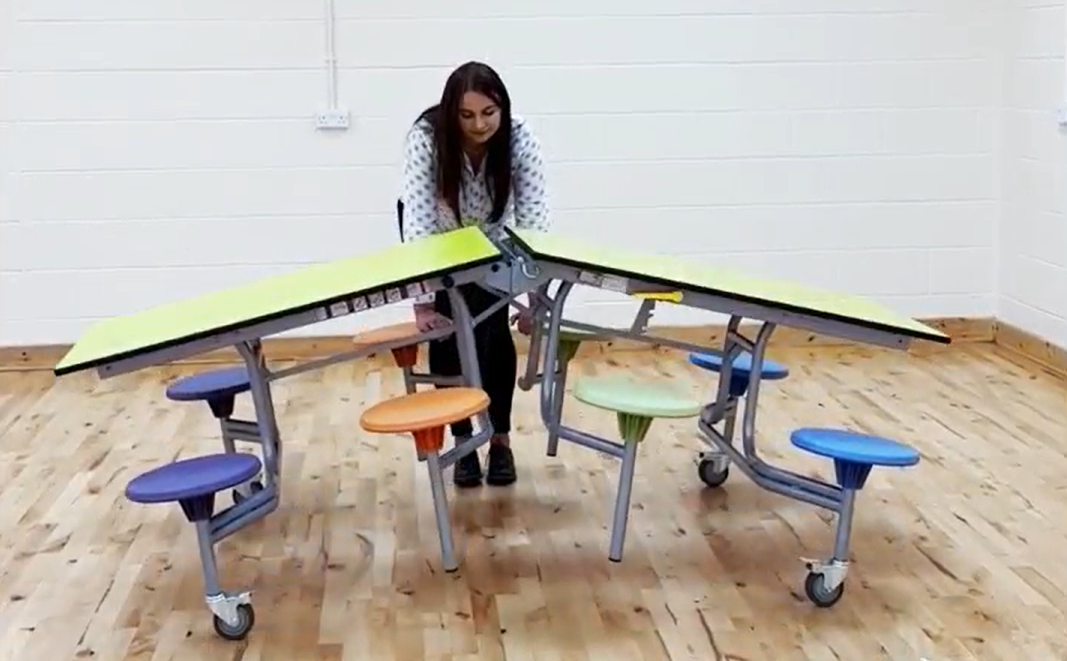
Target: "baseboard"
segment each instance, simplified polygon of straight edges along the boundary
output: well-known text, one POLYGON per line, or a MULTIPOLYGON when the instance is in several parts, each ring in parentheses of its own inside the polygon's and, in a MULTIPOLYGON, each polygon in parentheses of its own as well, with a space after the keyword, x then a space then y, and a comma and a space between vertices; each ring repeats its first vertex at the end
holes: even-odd
MULTIPOLYGON (((263 340, 269 360, 282 362, 311 360, 351 350, 352 346, 349 335, 299 338, 276 338, 263 340)), ((69 345, 0 346, 0 372, 51 370, 69 349, 69 345)), ((990 318, 943 317, 923 319, 923 322, 949 335, 954 343, 989 342, 994 340, 995 320, 990 318)), ((722 345, 726 326, 708 326, 660 327, 649 330, 650 335, 711 346, 722 345)), ((835 346, 850 344, 840 339, 781 326, 772 337, 770 347, 835 346)), ((578 355, 640 350, 663 350, 658 345, 629 340, 614 340, 608 342, 586 343, 578 355)), ((180 361, 173 364, 231 364, 240 360, 234 349, 222 349, 180 361)), ((916 342, 914 351, 923 352, 942 350, 946 346, 927 342, 916 342)), ((515 332, 517 350, 524 354, 528 348, 528 337, 515 332)), ((1032 346, 1033 343, 1015 342, 1020 347, 1032 346)), ((747 330, 754 330, 754 326, 749 326, 747 330)))
POLYGON ((994 324, 994 340, 996 344, 1025 358, 1043 367, 1048 373, 1061 378, 1067 378, 1067 348, 1060 347, 1034 334, 1002 321, 996 320, 994 324))

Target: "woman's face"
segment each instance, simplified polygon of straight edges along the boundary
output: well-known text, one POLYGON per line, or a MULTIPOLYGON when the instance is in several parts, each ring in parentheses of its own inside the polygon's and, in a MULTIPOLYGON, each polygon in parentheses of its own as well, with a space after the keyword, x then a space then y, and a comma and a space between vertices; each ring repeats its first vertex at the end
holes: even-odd
POLYGON ((482 145, 492 137, 498 129, 500 124, 500 109, 492 99, 478 92, 467 92, 462 99, 459 114, 459 123, 466 142, 475 145, 482 145))

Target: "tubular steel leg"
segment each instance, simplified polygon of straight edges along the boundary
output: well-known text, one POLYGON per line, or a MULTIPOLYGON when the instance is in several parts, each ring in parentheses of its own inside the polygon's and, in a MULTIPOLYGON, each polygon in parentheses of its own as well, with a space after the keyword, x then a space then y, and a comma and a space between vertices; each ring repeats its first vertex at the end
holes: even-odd
POLYGON ((833 560, 847 562, 848 558, 851 532, 853 520, 856 491, 852 489, 846 489, 842 492, 840 509, 838 516, 833 553, 833 560))
POLYGON ((830 607, 842 597, 849 566, 848 555, 856 492, 852 487, 842 491, 832 557, 826 561, 814 559, 802 559, 809 572, 805 581, 805 590, 810 600, 819 607, 830 607))
POLYGON ((256 421, 259 427, 259 435, 262 440, 265 481, 265 487, 275 487, 280 491, 280 480, 282 456, 282 447, 271 394, 265 357, 262 351, 262 343, 257 341, 238 344, 237 349, 244 359, 250 379, 251 392, 256 414, 256 421))
MULTIPOLYGON (((542 348, 545 340, 544 331, 544 316, 543 312, 538 311, 533 321, 530 338, 525 372, 520 375, 517 380, 518 387, 525 391, 531 389, 536 382, 542 355, 542 348)), ((544 373, 542 369, 542 379, 544 373)))
POLYGON ((414 394, 417 390, 417 385, 413 378, 413 369, 410 367, 403 367, 402 370, 403 378, 407 394, 414 394))
POLYGON ((458 289, 453 288, 448 290, 455 331, 455 337, 461 365, 461 371, 468 386, 478 388, 482 387, 472 319, 466 302, 458 289))
POLYGON ((553 398, 558 390, 558 384, 556 378, 547 378, 547 370, 555 367, 559 360, 559 338, 562 313, 566 299, 573 286, 571 282, 561 282, 548 318, 549 322, 548 336, 545 345, 545 355, 543 363, 543 376, 541 380, 541 414, 543 422, 551 429, 558 429, 554 414, 555 407, 553 398))
POLYGON ((195 522, 200 556, 203 574, 205 596, 209 598, 222 593, 218 576, 217 563, 210 532, 208 519, 203 519, 195 522))
POLYGON ((195 520, 198 543, 203 575, 205 602, 216 619, 216 630, 222 633, 232 632, 232 637, 243 637, 251 626, 251 607, 250 592, 228 593, 222 589, 219 581, 216 557, 210 527, 210 519, 195 520), (246 611, 244 619, 239 611, 242 606, 246 611))
MULTIPOLYGON (((477 355, 473 321, 468 306, 458 289, 453 288, 448 290, 453 318, 456 342, 459 356, 462 375, 467 385, 474 388, 482 388, 479 360, 477 355)), ((477 414, 474 420, 484 429, 489 429, 491 434, 491 423, 487 411, 477 414)), ((471 451, 477 449, 472 447, 471 451)))
POLYGON ((553 397, 552 412, 553 424, 549 425, 549 429, 546 455, 552 457, 557 456, 559 440, 558 428, 561 423, 565 397, 565 392, 569 361, 564 361, 553 374, 552 378, 554 382, 552 388, 553 397))
POLYGON ((455 555, 453 538, 442 472, 437 452, 430 452, 425 457, 428 470, 443 565, 446 572, 453 572, 459 567, 455 555))
POLYGON ((228 419, 219 420, 221 433, 222 443, 226 453, 231 454, 236 452, 235 442, 229 431, 228 419))
MULTIPOLYGON (((236 452, 235 440, 230 431, 231 418, 221 418, 219 422, 223 447, 225 453, 232 454, 236 452)), ((247 498, 252 494, 253 484, 257 482, 258 477, 254 477, 233 489, 239 498, 247 498)))
POLYGON ((630 440, 625 443, 625 450, 622 459, 613 518, 613 522, 610 543, 609 559, 615 562, 621 562, 626 535, 637 452, 639 443, 634 440, 630 440))

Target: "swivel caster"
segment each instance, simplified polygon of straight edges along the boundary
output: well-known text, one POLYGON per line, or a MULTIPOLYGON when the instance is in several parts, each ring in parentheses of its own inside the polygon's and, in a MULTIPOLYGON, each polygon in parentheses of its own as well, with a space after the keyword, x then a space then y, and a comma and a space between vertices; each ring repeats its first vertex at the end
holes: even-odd
MULTIPOLYGON (((263 485, 260 480, 256 480, 247 485, 250 494, 254 494, 263 490, 263 485)), ((240 488, 233 490, 232 496, 235 504, 241 503, 247 497, 241 492, 240 488)))
POLYGON ((702 454, 698 461, 697 469, 699 477, 704 484, 711 488, 716 488, 722 485, 727 479, 729 475, 729 466, 727 457, 722 455, 710 454, 702 454))
POLYGON ((844 587, 844 583, 839 584, 833 589, 826 588, 826 579, 823 574, 809 573, 806 578, 805 583, 805 592, 810 601, 817 606, 823 608, 827 608, 832 606, 838 602, 843 595, 844 587))
POLYGON ((825 563, 817 561, 809 560, 805 562, 809 571, 804 584, 806 596, 815 605, 821 608, 827 608, 836 604, 843 597, 845 577, 847 573, 847 563, 835 560, 825 563))
POLYGON ((219 636, 227 640, 234 641, 244 640, 253 627, 255 622, 255 617, 254 610, 251 604, 244 603, 236 606, 235 612, 236 616, 236 623, 232 624, 228 623, 217 615, 213 617, 214 629, 219 636))

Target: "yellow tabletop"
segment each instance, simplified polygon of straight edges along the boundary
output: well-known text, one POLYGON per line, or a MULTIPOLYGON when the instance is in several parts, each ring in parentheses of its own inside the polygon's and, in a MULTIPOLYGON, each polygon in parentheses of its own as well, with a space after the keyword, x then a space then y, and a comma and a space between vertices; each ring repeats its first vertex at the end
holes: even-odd
POLYGON ((789 281, 756 278, 728 269, 718 268, 676 256, 663 257, 617 249, 597 241, 595 245, 557 234, 523 230, 509 231, 516 242, 536 259, 542 258, 593 271, 654 282, 663 286, 694 290, 699 292, 824 318, 942 343, 950 343, 950 338, 941 332, 913 319, 898 314, 878 303, 861 297, 821 289, 789 281))
POLYGON ((493 261, 499 257, 499 251, 478 228, 470 227, 399 245, 375 253, 313 266, 229 289, 174 302, 101 322, 89 329, 55 367, 55 374, 60 375, 97 366, 112 361, 192 341, 212 335, 388 288, 402 286, 493 261))

